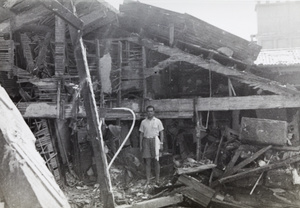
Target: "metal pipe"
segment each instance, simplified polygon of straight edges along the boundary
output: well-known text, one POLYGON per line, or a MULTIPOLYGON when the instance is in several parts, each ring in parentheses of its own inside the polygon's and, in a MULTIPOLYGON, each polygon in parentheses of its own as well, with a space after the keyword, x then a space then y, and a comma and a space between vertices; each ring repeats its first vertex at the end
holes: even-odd
POLYGON ((109 170, 112 164, 118 155, 119 153, 122 149, 129 137, 134 127, 136 119, 135 113, 130 109, 128 108, 121 107, 119 108, 112 108, 115 110, 126 110, 130 112, 131 114, 132 112, 133 117, 133 121, 130 129, 124 140, 120 146, 118 150, 113 157, 109 164, 107 168, 109 170))

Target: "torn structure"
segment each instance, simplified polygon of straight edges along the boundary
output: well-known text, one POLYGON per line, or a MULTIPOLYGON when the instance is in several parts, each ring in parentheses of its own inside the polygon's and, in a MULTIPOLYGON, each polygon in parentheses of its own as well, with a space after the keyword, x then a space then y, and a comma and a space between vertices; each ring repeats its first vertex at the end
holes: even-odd
MULTIPOLYGON (((300 97, 297 87, 268 79, 265 73, 260 73, 260 66, 253 64, 260 51, 260 46, 231 34, 192 16, 178 13, 137 2, 123 3, 118 11, 104 1, 93 0, 89 1, 33 1, 17 0, 13 5, 6 1, 0 6, 8 13, 0 17, 0 56, 0 81, 37 138, 36 146, 56 180, 65 185, 73 186, 83 180, 87 184, 100 183, 101 206, 114 207, 115 203, 122 204, 125 200, 121 197, 114 199, 113 194, 111 180, 115 170, 107 171, 107 163, 113 156, 128 132, 132 117, 127 111, 113 109, 117 107, 126 107, 132 109, 139 120, 145 116, 144 110, 147 105, 155 106, 157 118, 162 119, 166 128, 165 167, 172 169, 174 163, 178 180, 171 186, 187 186, 177 191, 167 186, 168 192, 172 189, 175 195, 165 196, 146 202, 137 202, 134 207, 152 206, 156 203, 160 206, 183 203, 187 197, 200 206, 244 206, 233 200, 221 200, 212 188, 249 176, 253 177, 266 171, 299 162, 298 157, 270 159, 269 154, 282 150, 296 150, 299 143, 299 118, 300 97), (263 156, 271 161, 266 167, 257 167, 255 162, 263 156), (193 177, 201 172, 208 182, 204 185, 193 177), (109 131, 108 125, 120 127, 119 135, 109 131), (44 146, 52 143, 51 155, 46 155, 44 146), (274 127, 284 131, 268 132, 274 123, 283 124, 274 127), (195 197, 194 188, 203 195, 195 197), (191 187, 192 180, 199 186, 191 187), (256 124, 261 124, 262 129, 258 129, 256 124), (286 146, 289 140, 293 146, 286 146), (252 145, 240 145, 248 142, 252 145), (244 167, 253 169, 248 171, 244 167)), ((135 129, 126 145, 130 150, 124 149, 116 162, 127 178, 143 178, 142 163, 138 150, 139 144, 135 129)), ((5 202, 10 204, 9 199, 4 193, 5 202)))

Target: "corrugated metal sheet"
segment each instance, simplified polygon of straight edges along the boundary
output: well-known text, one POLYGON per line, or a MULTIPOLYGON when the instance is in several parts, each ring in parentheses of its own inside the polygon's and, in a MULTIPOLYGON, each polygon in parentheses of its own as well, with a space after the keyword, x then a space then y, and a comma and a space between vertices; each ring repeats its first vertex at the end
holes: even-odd
POLYGON ((266 50, 262 50, 259 54, 256 61, 254 63, 258 65, 300 65, 300 48, 297 48, 293 49, 282 49, 266 50))

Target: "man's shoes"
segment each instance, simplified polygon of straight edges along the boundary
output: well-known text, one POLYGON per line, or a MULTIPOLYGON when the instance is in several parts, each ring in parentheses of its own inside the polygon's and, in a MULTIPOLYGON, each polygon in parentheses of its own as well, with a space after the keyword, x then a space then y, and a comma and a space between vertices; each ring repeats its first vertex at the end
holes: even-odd
POLYGON ((160 186, 160 185, 159 181, 157 181, 154 186, 155 188, 159 188, 160 186))

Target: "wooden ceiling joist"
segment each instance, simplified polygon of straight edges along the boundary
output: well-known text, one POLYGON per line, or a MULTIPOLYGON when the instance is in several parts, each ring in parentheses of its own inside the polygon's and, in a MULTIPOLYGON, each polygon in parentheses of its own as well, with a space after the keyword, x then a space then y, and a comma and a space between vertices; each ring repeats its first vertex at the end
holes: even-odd
MULTIPOLYGON (((172 60, 172 62, 181 61, 189 63, 222 75, 232 78, 241 82, 249 85, 255 88, 259 88, 263 90, 269 91, 275 94, 290 95, 300 95, 300 92, 293 88, 288 86, 284 86, 277 82, 264 78, 255 75, 248 72, 243 71, 239 71, 235 69, 224 66, 217 62, 213 60, 207 60, 199 56, 193 55, 183 51, 177 48, 172 48, 151 40, 149 39, 141 39, 133 37, 129 41, 137 44, 145 46, 145 47, 157 52, 170 56, 169 60, 172 60)), ((163 66, 167 62, 163 62, 163 66)), ((159 66, 158 69, 162 69, 159 66)))
POLYGON ((21 13, 15 16, 14 17, 11 22, 12 22, 11 28, 12 30, 13 31, 21 29, 27 25, 31 24, 35 24, 50 14, 52 13, 47 9, 44 6, 40 5, 41 6, 34 7, 31 9, 21 13))
POLYGON ((63 19, 68 23, 74 27, 79 30, 82 30, 84 22, 75 15, 68 9, 63 5, 56 0, 44 0, 42 1, 41 1, 45 7, 63 19))
MULTIPOLYGON (((192 118, 195 109, 198 111, 217 111, 240 110, 263 109, 286 108, 300 108, 300 96, 267 95, 264 96, 253 96, 231 97, 219 97, 201 98, 193 99, 173 99, 151 100, 145 101, 145 105, 153 105, 157 112, 157 116, 161 118, 192 118)), ((19 102, 17 106, 24 118, 57 118, 57 107, 55 103, 37 103, 19 102)), ((124 119, 132 119, 131 114, 125 111, 106 109, 98 109, 104 114, 106 119, 115 119, 119 118, 124 119)), ((139 101, 122 101, 121 106, 123 107, 127 107, 134 110, 138 118, 140 117, 141 107, 139 101)), ((65 118, 75 117, 72 105, 73 104, 64 104, 64 114, 65 118)), ((87 117, 83 106, 79 106, 77 114, 78 117, 87 117)))

